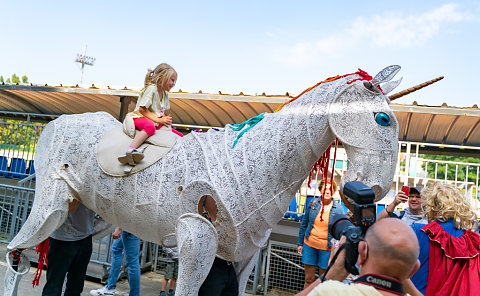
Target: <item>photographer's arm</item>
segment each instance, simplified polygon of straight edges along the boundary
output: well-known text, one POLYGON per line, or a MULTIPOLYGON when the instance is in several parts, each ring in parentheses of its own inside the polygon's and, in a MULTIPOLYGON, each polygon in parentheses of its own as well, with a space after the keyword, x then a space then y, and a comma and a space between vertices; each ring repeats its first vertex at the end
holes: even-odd
MULTIPOLYGON (((338 256, 331 268, 326 275, 326 280, 333 280, 342 281, 346 279, 349 273, 346 269, 345 266, 345 257, 346 259, 345 253, 345 249, 342 249, 338 255, 338 256)), ((346 241, 346 237, 342 235, 339 242, 336 246, 331 252, 335 255, 338 251, 341 245, 343 245, 346 241)))
MULTIPOLYGON (((326 275, 326 280, 332 280, 341 281, 345 280, 349 273, 345 268, 345 248, 339 254, 336 260, 326 275)), ((318 279, 310 285, 304 290, 295 295, 297 296, 304 296, 309 294, 316 287, 322 283, 320 278, 318 279)), ((338 244, 333 251, 331 252, 335 254, 338 250, 340 246, 346 242, 345 236, 342 236, 338 244)))

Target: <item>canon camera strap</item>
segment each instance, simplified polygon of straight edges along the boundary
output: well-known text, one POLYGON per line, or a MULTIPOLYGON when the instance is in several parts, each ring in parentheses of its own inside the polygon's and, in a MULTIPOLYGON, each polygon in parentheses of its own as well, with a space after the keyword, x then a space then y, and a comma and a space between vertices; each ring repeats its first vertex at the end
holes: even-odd
POLYGON ((361 283, 367 285, 373 286, 377 289, 390 292, 399 295, 404 295, 404 292, 402 283, 394 279, 374 274, 366 274, 353 281, 355 283, 361 283))

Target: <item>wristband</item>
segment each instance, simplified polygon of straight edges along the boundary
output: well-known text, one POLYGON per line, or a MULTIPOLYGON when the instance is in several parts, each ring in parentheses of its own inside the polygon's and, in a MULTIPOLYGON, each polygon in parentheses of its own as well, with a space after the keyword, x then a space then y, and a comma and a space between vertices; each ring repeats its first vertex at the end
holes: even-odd
POLYGON ((385 210, 389 216, 390 215, 394 212, 389 212, 387 209, 387 207, 385 207, 385 210))

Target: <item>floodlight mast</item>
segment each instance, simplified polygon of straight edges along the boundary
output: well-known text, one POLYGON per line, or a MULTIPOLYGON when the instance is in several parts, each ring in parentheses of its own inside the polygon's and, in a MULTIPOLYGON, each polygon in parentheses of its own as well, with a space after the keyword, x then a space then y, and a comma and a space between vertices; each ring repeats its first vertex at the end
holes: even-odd
POLYGON ((87 49, 87 45, 85 45, 84 52, 83 54, 77 54, 77 58, 76 56, 75 62, 82 64, 81 69, 81 76, 80 83, 83 83, 84 67, 86 65, 94 66, 95 58, 87 56, 86 55, 87 49))

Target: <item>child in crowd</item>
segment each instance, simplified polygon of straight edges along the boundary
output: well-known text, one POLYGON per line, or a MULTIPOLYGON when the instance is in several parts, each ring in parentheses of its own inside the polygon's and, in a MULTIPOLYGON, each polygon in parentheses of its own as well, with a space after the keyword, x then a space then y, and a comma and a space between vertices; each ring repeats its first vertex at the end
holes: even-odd
POLYGON ((178 276, 178 251, 177 247, 169 248, 163 247, 163 248, 167 254, 167 258, 166 260, 167 264, 166 267, 166 271, 164 279, 162 283, 161 290, 159 296, 167 296, 165 295, 172 296, 176 294, 174 290, 176 285, 176 281, 178 276), (171 280, 168 294, 165 293, 165 290, 169 281, 171 280))
MULTIPOLYGON (((177 73, 169 64, 161 63, 153 71, 149 68, 145 78, 145 86, 139 96, 135 109, 131 114, 134 121, 135 126, 138 131, 126 152, 122 154, 118 157, 119 162, 133 166, 144 158, 143 153, 136 150, 146 139, 154 134, 156 130, 160 129, 164 125, 172 125, 172 117, 165 114, 165 110, 171 109, 168 96, 168 92, 174 87, 177 79, 177 73)), ((179 132, 173 130, 173 133, 180 134, 179 132)))

